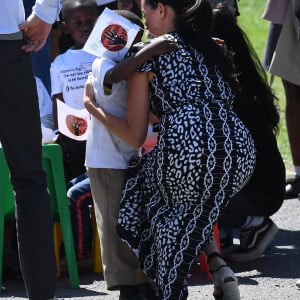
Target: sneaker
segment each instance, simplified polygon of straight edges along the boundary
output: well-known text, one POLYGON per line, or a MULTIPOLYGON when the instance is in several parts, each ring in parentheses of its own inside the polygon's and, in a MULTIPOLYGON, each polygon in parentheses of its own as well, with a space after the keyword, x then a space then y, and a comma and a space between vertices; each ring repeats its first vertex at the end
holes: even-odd
POLYGON ((247 228, 241 230, 240 235, 240 246, 233 252, 227 255, 227 258, 232 261, 241 262, 251 261, 256 259, 260 257, 278 232, 278 229, 275 223, 269 218, 265 218, 264 222, 260 225, 247 228))
POLYGON ((144 298, 140 290, 140 286, 138 285, 120 285, 120 293, 119 300, 144 300, 144 298))
POLYGON ((225 259, 228 254, 229 253, 233 251, 233 246, 234 248, 233 242, 233 238, 231 229, 229 229, 219 228, 219 239, 222 256, 223 256, 225 259))
POLYGON ((161 298, 160 299, 159 293, 157 287, 153 284, 149 282, 150 283, 139 284, 141 285, 139 285, 143 295, 144 295, 145 299, 146 300, 160 300, 161 298))
POLYGON ((296 283, 296 285, 299 289, 300 287, 300 281, 299 279, 296 283))
POLYGON ((283 198, 288 199, 297 198, 300 192, 300 176, 298 175, 293 175, 295 176, 288 179, 287 178, 285 189, 285 197, 283 198))

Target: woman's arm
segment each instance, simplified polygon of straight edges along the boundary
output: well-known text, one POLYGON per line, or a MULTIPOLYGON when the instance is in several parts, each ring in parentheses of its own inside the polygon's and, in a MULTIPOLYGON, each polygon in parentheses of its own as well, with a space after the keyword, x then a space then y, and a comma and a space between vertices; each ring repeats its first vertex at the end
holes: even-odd
POLYGON ((94 100, 94 96, 92 82, 92 77, 90 74, 84 88, 84 105, 88 111, 109 129, 126 142, 136 148, 141 146, 146 138, 149 118, 149 99, 148 80, 147 73, 135 73, 128 81, 127 107, 126 112, 126 118, 120 118, 112 115, 103 110, 102 108, 98 107, 94 100))
POLYGON ((138 52, 127 58, 122 61, 118 62, 115 67, 107 71, 106 76, 105 74, 104 84, 108 85, 119 82, 119 81, 128 79, 139 67, 149 59, 155 56, 170 52, 174 50, 178 49, 178 45, 175 40, 171 35, 164 35, 159 37, 151 39, 148 43, 143 44, 143 46, 138 52))

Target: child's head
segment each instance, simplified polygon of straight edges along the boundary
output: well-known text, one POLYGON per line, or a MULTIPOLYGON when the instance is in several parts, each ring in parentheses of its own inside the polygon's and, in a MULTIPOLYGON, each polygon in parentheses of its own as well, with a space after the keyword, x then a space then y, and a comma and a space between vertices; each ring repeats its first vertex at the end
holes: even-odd
POLYGON ((117 0, 117 9, 120 10, 128 10, 133 12, 140 17, 142 17, 141 9, 140 8, 135 0, 117 0))
POLYGON ((65 0, 62 9, 62 16, 63 20, 62 24, 64 33, 68 34, 72 37, 75 47, 79 49, 83 47, 89 36, 98 17, 99 13, 97 3, 93 0, 65 0))
POLYGON ((137 15, 131 11, 125 10, 115 10, 115 14, 116 13, 125 18, 133 23, 137 25, 141 28, 134 40, 133 44, 140 42, 142 38, 144 31, 144 25, 142 19, 137 15))

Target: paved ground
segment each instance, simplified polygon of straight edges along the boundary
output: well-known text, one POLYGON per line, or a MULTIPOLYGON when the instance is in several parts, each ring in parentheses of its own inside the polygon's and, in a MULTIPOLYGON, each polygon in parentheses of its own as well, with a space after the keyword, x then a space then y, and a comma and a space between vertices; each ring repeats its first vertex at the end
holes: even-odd
MULTIPOLYGON (((280 229, 278 235, 268 249, 264 257, 250 263, 245 263, 231 264, 239 279, 240 285, 241 298, 246 300, 300 300, 300 290, 295 285, 295 281, 300 278, 300 202, 296 199, 285 201, 282 207, 272 218, 276 223, 280 229)), ((81 300, 95 299, 106 300, 118 300, 118 292, 110 292, 105 289, 105 285, 101 274, 86 273, 80 275, 80 289, 68 289, 68 277, 63 277, 58 280, 57 296, 66 299, 70 298, 81 300)), ((197 266, 193 271, 190 279, 189 290, 189 300, 213 300, 212 291, 213 287, 206 274, 200 272, 197 266)), ((26 299, 23 283, 19 280, 3 281, 6 288, 6 292, 1 294, 0 299, 26 299)))

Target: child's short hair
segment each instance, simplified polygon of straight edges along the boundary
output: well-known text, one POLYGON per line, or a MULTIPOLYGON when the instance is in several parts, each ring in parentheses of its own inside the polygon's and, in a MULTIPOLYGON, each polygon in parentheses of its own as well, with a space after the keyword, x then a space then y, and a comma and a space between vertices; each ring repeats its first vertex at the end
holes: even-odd
POLYGON ((127 19, 140 27, 141 27, 142 31, 144 29, 144 25, 142 19, 136 14, 131 11, 125 10, 114 10, 114 12, 127 19))
POLYGON ((91 8, 96 10, 94 11, 98 13, 98 6, 95 0, 64 0, 61 12, 62 19, 64 20, 68 19, 68 16, 71 11, 75 8, 81 7, 84 8, 91 8))

